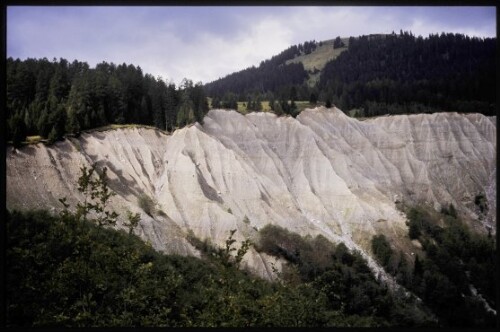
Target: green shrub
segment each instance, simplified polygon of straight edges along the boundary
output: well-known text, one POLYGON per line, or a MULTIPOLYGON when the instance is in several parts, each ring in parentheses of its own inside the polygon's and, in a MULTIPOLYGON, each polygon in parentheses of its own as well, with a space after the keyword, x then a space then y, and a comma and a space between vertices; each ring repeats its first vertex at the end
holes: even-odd
POLYGON ((444 206, 441 208, 441 212, 442 214, 450 216, 455 219, 457 218, 457 212, 453 204, 450 203, 448 207, 444 206))
MULTIPOLYGON (((495 325, 495 317, 485 309, 484 304, 480 304, 481 300, 470 292, 470 284, 474 285, 491 306, 496 304, 496 279, 490 277, 496 263, 496 245, 494 239, 483 234, 476 233, 470 229, 465 222, 460 219, 453 205, 443 206, 441 214, 422 206, 416 206, 411 208, 408 213, 410 225, 410 238, 412 234, 412 226, 420 231, 419 238, 425 253, 424 257, 416 256, 411 278, 404 272, 406 266, 398 266, 394 269, 387 269, 392 275, 407 275, 396 279, 422 299, 424 304, 429 307, 438 318, 440 325, 454 327, 475 326, 490 327, 495 325), (444 220, 444 227, 437 226, 444 220)), ((477 203, 482 200, 479 196, 477 203)))
POLYGON ((141 209, 147 214, 152 217, 153 217, 156 212, 156 205, 154 201, 147 195, 145 194, 141 194, 138 198, 138 204, 141 209))
POLYGON ((476 206, 478 206, 482 214, 483 213, 488 211, 488 209, 487 200, 484 194, 485 193, 479 193, 479 194, 475 196, 474 202, 476 206))
POLYGON ((393 251, 390 245, 385 236, 385 235, 381 234, 377 235, 372 238, 372 250, 376 258, 383 267, 388 266, 389 261, 392 255, 393 255, 393 251))

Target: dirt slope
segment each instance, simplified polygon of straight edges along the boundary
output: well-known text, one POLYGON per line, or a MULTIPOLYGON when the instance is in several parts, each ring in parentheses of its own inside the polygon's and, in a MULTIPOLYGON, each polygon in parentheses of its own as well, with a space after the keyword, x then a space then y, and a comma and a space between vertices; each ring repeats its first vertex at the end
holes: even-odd
MULTIPOLYGON (((205 118, 203 127, 198 124, 178 130, 169 136, 154 130, 141 128, 113 130, 83 134, 80 138, 57 143, 50 148, 40 144, 17 150, 7 149, 7 207, 12 208, 60 208, 59 197, 66 197, 73 204, 82 198, 75 188, 81 166, 94 162, 109 168, 110 186, 118 194, 112 198, 112 207, 123 215, 126 209, 142 213, 139 234, 159 250, 187 255, 198 255, 197 251, 184 239, 189 229, 197 236, 222 244, 231 229, 237 229, 237 239, 254 238, 260 228, 269 223, 280 225, 300 234, 321 234, 334 241, 343 241, 348 247, 362 251, 374 271, 381 271, 370 255, 370 240, 373 235, 383 233, 391 239, 394 246, 410 255, 414 245, 404 239, 407 229, 404 216, 396 208, 394 201, 425 202, 438 209, 443 204, 453 203, 459 212, 473 221, 479 218, 473 204, 474 196, 483 191, 493 207, 496 199, 496 119, 476 114, 460 115, 456 113, 383 117, 362 121, 348 117, 338 109, 319 108, 302 112, 296 119, 265 113, 252 113, 245 116, 233 111, 212 110, 205 118), (143 194, 155 199, 166 216, 149 217, 138 206, 137 197, 143 194), (244 223, 245 215, 250 222, 244 223)), ((265 277, 271 277, 271 258, 252 251, 246 262, 255 272, 265 277)), ((491 208, 488 216, 473 223, 480 229, 486 224, 495 227, 496 217, 491 208)))

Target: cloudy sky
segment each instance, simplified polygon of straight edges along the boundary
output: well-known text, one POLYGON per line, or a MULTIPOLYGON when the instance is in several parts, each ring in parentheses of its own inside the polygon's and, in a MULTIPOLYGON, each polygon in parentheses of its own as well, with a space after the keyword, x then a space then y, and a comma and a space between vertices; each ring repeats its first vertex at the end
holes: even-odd
POLYGON ((496 37, 496 7, 259 7, 61 7, 9 6, 7 10, 7 56, 15 58, 64 58, 70 61, 74 60, 85 61, 92 67, 101 61, 139 65, 143 71, 179 83, 184 77, 206 83, 233 72, 258 64, 292 45, 313 39, 317 41, 366 34, 399 32, 400 28, 425 37, 430 33, 452 32, 481 37, 496 37))

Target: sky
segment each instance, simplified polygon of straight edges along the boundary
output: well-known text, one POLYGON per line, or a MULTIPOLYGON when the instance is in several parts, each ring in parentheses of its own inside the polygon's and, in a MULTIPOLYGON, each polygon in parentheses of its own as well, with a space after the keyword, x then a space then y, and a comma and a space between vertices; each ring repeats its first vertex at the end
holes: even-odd
POLYGON ((426 37, 431 33, 451 32, 480 37, 496 37, 496 7, 340 7, 336 6, 284 7, 273 6, 263 7, 107 7, 8 6, 7 11, 7 57, 20 58, 63 58, 71 62, 75 60, 85 61, 92 67, 101 62, 120 64, 125 63, 140 66, 143 72, 179 84, 183 78, 207 83, 234 72, 250 67, 279 53, 290 46, 312 40, 321 41, 341 37, 357 36, 365 34, 411 31, 414 35, 426 37))

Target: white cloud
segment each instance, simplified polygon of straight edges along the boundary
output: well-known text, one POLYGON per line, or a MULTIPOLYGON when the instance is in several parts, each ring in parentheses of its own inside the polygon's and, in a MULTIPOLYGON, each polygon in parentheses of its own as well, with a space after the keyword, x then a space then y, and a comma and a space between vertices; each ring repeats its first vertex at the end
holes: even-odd
POLYGON ((268 7, 262 9, 234 7, 221 10, 214 8, 191 10, 186 8, 175 11, 170 9, 149 7, 132 9, 120 7, 104 8, 68 9, 62 13, 47 7, 37 9, 17 7, 13 12, 9 7, 7 19, 7 52, 9 56, 25 58, 30 57, 62 57, 71 61, 75 59, 88 62, 91 66, 103 61, 138 65, 147 73, 173 80, 178 84, 184 77, 197 81, 208 82, 253 65, 258 66, 261 61, 268 59, 292 45, 311 40, 322 41, 340 36, 347 37, 365 34, 397 32, 401 29, 425 36, 443 31, 465 33, 471 35, 488 36, 495 35, 495 26, 491 20, 468 20, 465 25, 462 20, 468 11, 463 10, 451 19, 444 17, 431 8, 423 9, 384 7, 268 7))
POLYGON ((411 24, 405 29, 411 31, 415 36, 421 35, 422 37, 426 37, 430 34, 441 34, 442 32, 449 33, 458 33, 465 34, 471 36, 491 36, 491 29, 488 27, 479 26, 476 28, 460 26, 455 26, 447 24, 437 23, 426 21, 420 18, 416 19, 413 19, 411 24))
POLYGON ((209 32, 200 33, 194 42, 178 41, 172 55, 176 62, 169 64, 177 84, 183 76, 189 78, 196 82, 200 80, 205 83, 236 71, 244 69, 253 65, 258 66, 260 62, 273 56, 290 46, 291 32, 287 27, 274 20, 264 19, 251 25, 249 30, 230 39, 215 35, 209 32))

